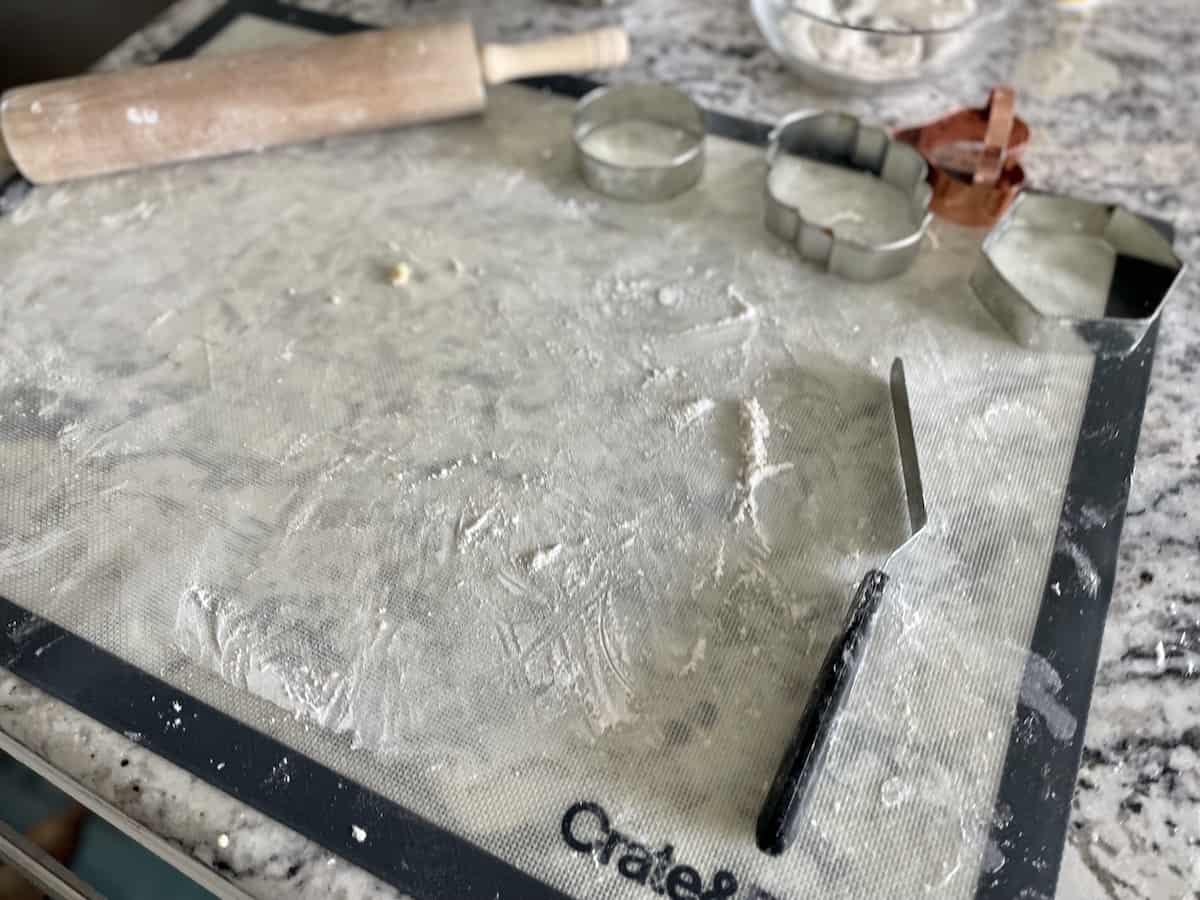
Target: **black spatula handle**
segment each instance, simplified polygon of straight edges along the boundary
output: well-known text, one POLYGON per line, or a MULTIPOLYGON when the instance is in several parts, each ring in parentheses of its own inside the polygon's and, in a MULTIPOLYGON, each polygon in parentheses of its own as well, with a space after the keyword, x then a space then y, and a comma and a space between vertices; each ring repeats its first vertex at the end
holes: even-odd
POLYGON ((758 819, 756 833, 757 846, 769 855, 781 854, 793 840, 806 810, 816 775, 824 763, 833 724, 855 679, 867 637, 875 620, 888 578, 881 570, 871 570, 858 586, 842 633, 829 649, 795 734, 781 762, 758 819))

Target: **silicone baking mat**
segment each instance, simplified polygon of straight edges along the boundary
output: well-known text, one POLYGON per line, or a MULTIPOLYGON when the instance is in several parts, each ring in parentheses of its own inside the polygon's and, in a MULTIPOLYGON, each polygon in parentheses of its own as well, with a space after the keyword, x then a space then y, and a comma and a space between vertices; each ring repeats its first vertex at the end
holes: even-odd
MULTIPOLYGON (((977 236, 945 227, 904 277, 877 285, 851 285, 807 267, 762 228, 763 126, 712 114, 707 175, 698 190, 653 208, 607 201, 579 184, 567 138, 572 101, 588 84, 563 78, 493 91, 486 117, 26 192, 0 222, 0 409, 0 592, 4 597, 0 658, 9 669, 422 899, 481 897, 1004 897, 1053 893, 1155 338, 1123 360, 1020 352, 968 289, 977 236), (776 859, 754 849, 753 819, 855 582, 899 538, 903 509, 885 377, 894 355, 905 358, 931 516, 928 531, 894 569, 886 607, 797 845, 776 859)), ((177 48, 176 56, 351 29, 351 23, 256 2, 231 4, 177 48)))

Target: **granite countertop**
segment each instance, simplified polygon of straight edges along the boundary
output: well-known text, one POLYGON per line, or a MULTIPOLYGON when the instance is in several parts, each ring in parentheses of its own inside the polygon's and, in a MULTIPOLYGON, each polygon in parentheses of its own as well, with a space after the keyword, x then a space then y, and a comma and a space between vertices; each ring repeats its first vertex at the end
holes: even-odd
MULTIPOLYGON (((833 104, 887 124, 921 122, 951 106, 981 103, 993 82, 1012 81, 1036 136, 1025 163, 1035 186, 1118 202, 1176 223, 1182 255, 1193 266, 1200 257, 1200 66, 1192 49, 1200 36, 1200 11, 1192 0, 1157 0, 1153 16, 1132 0, 1107 0, 1087 15, 1058 13, 1050 2, 1025 0, 1012 28, 974 68, 889 97, 822 98, 805 89, 765 47, 744 3, 721 0, 636 0, 615 9, 584 9, 529 0, 436 0, 418 5, 420 16, 469 10, 484 33, 513 40, 622 19, 635 39, 635 59, 622 77, 650 77, 678 83, 711 108, 766 119, 796 108, 833 104)), ((1196 897, 1200 891, 1200 698, 1195 679, 1200 656, 1200 580, 1192 581, 1200 555, 1200 523, 1188 510, 1200 507, 1200 418, 1193 379, 1200 364, 1200 286, 1187 276, 1164 316, 1072 819, 1059 896, 1071 900, 1196 897)), ((395 897, 396 891, 8 674, 0 672, 0 729, 188 856, 201 860, 249 895, 395 897)), ((184 0, 110 54, 104 67, 149 62, 220 5, 220 0, 184 0)), ((414 4, 376 0, 309 0, 305 6, 381 25, 406 21, 414 4)))

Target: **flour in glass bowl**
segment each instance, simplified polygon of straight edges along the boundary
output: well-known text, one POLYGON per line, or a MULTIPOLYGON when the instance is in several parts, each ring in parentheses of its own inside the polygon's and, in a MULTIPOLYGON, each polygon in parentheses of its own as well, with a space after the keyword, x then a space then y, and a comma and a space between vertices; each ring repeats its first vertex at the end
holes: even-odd
POLYGON ((777 36, 784 52, 809 64, 864 81, 887 81, 917 77, 961 52, 972 38, 970 29, 953 30, 970 22, 979 12, 976 0, 792 0, 788 2, 766 1, 776 5, 777 36))
POLYGON ((897 32, 938 30, 958 27, 971 19, 977 11, 976 0, 792 0, 790 8, 833 22, 837 22, 855 27, 897 32))

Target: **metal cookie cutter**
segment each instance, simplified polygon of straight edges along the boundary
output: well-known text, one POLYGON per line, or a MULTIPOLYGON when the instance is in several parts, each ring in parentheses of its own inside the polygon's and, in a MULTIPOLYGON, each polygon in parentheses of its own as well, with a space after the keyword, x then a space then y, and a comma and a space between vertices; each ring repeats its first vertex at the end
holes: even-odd
POLYGON ((704 113, 686 94, 668 85, 655 83, 631 83, 597 88, 580 99, 574 114, 573 137, 584 181, 594 189, 617 199, 646 202, 667 200, 694 186, 702 175, 705 163, 704 148, 706 129, 704 113), (659 138, 668 134, 674 145, 669 150, 650 153, 638 149, 633 135, 614 136, 614 145, 603 149, 598 140, 602 133, 615 131, 618 127, 650 129, 659 138), (626 140, 631 145, 622 149, 616 141, 626 140))
POLYGON ((817 774, 824 764, 833 727, 854 682, 889 579, 884 570, 915 539, 926 523, 927 517, 903 364, 898 357, 892 365, 890 390, 909 524, 909 534, 892 552, 882 568, 869 571, 859 583, 841 634, 829 648, 795 733, 780 764, 756 823, 756 842, 761 851, 773 855, 781 854, 791 844, 803 820, 817 774))
POLYGON ((961 109, 929 124, 896 132, 895 139, 916 147, 931 167, 930 181, 933 189, 932 210, 940 217, 967 227, 989 227, 994 225, 1024 185, 1025 173, 1018 160, 1031 135, 1028 125, 1015 114, 1015 95, 1010 87, 996 87, 991 93, 988 104, 980 109, 961 109))
POLYGON ((1020 344, 1031 349, 1078 353, 1125 354, 1136 347, 1155 322, 1185 267, 1168 238, 1148 221, 1120 207, 1049 194, 1024 191, 985 239, 970 284, 978 299, 1020 344), (1055 236, 1106 242, 1116 254, 1104 314, 1088 316, 1063 314, 1054 308, 1053 298, 1028 294, 1018 288, 997 262, 997 250, 1018 228, 1045 236, 1042 246, 1051 244, 1055 236))
POLYGON ((841 112, 797 113, 783 119, 771 133, 767 152, 766 225, 771 232, 795 245, 802 257, 825 267, 830 272, 852 280, 873 281, 899 275, 912 265, 932 216, 928 211, 932 192, 926 180, 928 167, 916 149, 892 140, 884 129, 862 125, 857 118, 841 112), (862 170, 903 191, 909 202, 912 231, 900 239, 881 243, 870 243, 837 235, 832 228, 808 221, 800 208, 773 194, 770 174, 781 154, 797 155, 862 170))

